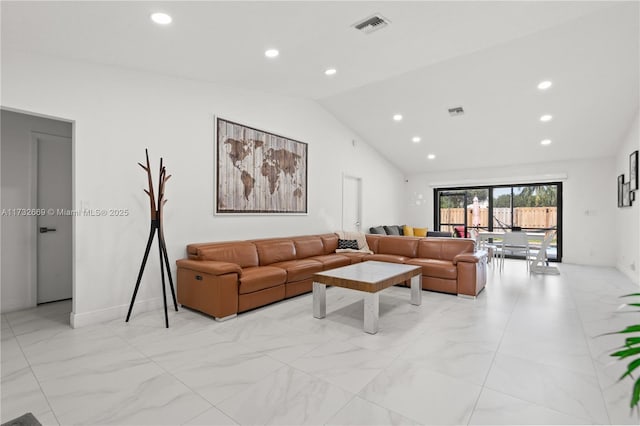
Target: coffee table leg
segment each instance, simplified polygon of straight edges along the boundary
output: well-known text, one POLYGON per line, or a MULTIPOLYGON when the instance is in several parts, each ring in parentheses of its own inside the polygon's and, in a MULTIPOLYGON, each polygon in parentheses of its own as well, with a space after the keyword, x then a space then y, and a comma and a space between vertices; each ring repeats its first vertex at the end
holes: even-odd
POLYGON ((321 283, 313 282, 313 314, 314 318, 324 318, 326 315, 326 285, 321 283))
POLYGON ((366 293, 364 301, 364 331, 370 334, 376 334, 378 331, 379 309, 379 293, 366 293))
POLYGON ((422 279, 422 273, 411 278, 411 304, 416 305, 421 305, 422 297, 422 287, 421 283, 422 279))

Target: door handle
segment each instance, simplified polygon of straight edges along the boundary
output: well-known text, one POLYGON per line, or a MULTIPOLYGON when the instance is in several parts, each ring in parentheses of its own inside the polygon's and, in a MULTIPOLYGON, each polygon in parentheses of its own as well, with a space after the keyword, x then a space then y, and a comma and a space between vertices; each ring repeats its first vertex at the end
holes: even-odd
POLYGON ((40 227, 39 230, 40 234, 41 233, 53 232, 57 230, 54 228, 40 227))

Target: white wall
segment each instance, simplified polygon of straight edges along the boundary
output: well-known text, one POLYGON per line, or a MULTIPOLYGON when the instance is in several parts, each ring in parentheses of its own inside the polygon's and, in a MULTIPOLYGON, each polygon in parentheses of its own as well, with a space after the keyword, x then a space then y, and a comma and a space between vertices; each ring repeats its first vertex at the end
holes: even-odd
MULTIPOLYGON (((3 110, 0 117, 1 129, 0 139, 1 175, 2 188, 0 205, 2 209, 35 208, 31 194, 34 174, 32 131, 67 137, 71 137, 72 124, 3 110)), ((35 253, 34 247, 37 236, 35 218, 24 216, 13 216, 8 213, 2 215, 1 232, 1 312, 23 309, 35 305, 35 274, 32 267, 35 253)))
MULTIPOLYGON (((217 85, 83 63, 78 63, 2 50, 2 106, 75 120, 74 208, 127 208, 132 213, 127 217, 75 217, 75 285, 73 322, 75 326, 125 315, 147 238, 149 223, 148 202, 143 190, 146 185, 145 174, 136 163, 144 160, 144 149, 149 148, 153 170, 157 169, 159 156, 163 156, 168 172, 173 175, 166 189, 165 232, 170 260, 185 257, 185 244, 193 242, 311 234, 338 230, 341 224, 341 181, 343 172, 363 179, 363 226, 399 222, 403 208, 404 180, 401 172, 314 102, 224 87, 217 85), (309 214, 304 216, 214 216, 214 114, 308 143, 308 170, 309 214)), ((161 294, 157 257, 152 255, 137 300, 156 306, 161 294)))
MULTIPOLYGON (((619 208, 615 210, 616 235, 620 236, 616 240, 616 267, 636 283, 640 285, 640 191, 636 191, 636 198, 631 207, 619 208)), ((609 177, 610 181, 617 183, 617 176, 624 173, 626 182, 630 180, 629 169, 629 156, 633 151, 640 150, 639 112, 620 145, 615 161, 614 176, 609 177)))
POLYGON ((617 203, 617 192, 615 183, 610 179, 614 169, 614 158, 602 158, 598 159, 555 162, 494 168, 472 169, 413 175, 407 178, 407 224, 426 225, 432 230, 434 222, 433 188, 438 187, 520 183, 559 180, 563 182, 563 262, 581 264, 614 266, 616 264, 615 251, 617 241, 623 237, 615 232, 615 211, 617 203), (418 206, 415 201, 421 193, 426 202, 418 206))

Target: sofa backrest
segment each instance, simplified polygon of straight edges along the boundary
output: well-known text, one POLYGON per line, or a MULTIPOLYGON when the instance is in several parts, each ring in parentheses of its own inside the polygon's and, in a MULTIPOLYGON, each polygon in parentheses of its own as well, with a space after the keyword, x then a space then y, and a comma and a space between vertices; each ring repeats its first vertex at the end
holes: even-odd
POLYGON ((275 239, 255 240, 251 242, 256 246, 258 254, 260 267, 261 266, 269 265, 274 263, 292 260, 296 260, 296 249, 293 240, 280 238, 281 239, 275 239))
POLYGON ((365 236, 369 249, 375 253, 378 253, 378 243, 382 237, 382 235, 378 234, 366 234, 365 236))
POLYGON ((378 237, 377 246, 375 250, 372 250, 377 254, 388 254, 408 257, 413 258, 417 257, 417 250, 419 238, 396 236, 383 236, 378 237))
POLYGON ((334 233, 328 234, 323 234, 319 236, 322 241, 324 249, 324 254, 329 254, 334 253, 338 246, 338 235, 334 233))
POLYGON ((464 253, 473 253, 475 250, 475 242, 473 239, 457 238, 435 237, 433 238, 426 238, 420 239, 418 246, 417 257, 431 259, 452 261, 456 255, 464 253))
POLYGON ((239 242, 226 242, 203 245, 195 248, 195 257, 199 260, 211 260, 235 263, 242 267, 259 266, 258 253, 255 245, 251 243, 238 241, 239 242))
POLYGON ((320 256, 324 254, 324 246, 322 240, 319 236, 308 236, 306 237, 298 237, 293 239, 297 259, 302 259, 314 256, 320 256))

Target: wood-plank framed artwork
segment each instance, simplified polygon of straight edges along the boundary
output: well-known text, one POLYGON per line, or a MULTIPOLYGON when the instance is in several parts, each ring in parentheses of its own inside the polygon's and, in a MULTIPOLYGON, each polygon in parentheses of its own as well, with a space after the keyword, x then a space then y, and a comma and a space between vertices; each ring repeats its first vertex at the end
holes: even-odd
POLYGON ((217 214, 307 214, 308 197, 307 190, 307 158, 308 144, 242 124, 216 117, 216 179, 215 210, 217 214))

